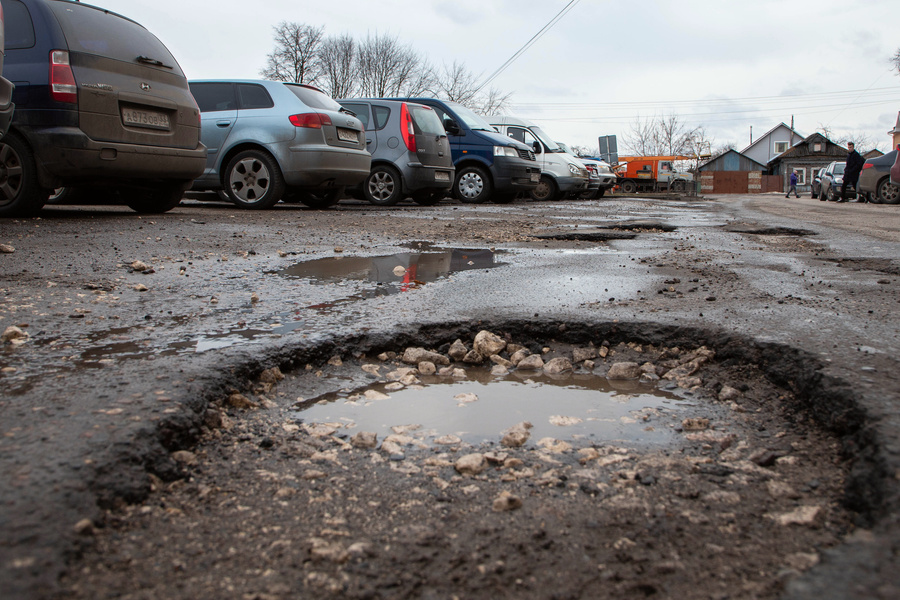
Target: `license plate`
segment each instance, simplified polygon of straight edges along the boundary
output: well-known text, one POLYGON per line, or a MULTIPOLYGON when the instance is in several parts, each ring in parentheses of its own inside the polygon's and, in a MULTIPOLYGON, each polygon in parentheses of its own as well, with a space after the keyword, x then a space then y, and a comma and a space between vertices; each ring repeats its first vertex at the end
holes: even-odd
POLYGON ((358 142, 359 139, 356 131, 341 128, 337 128, 337 131, 339 140, 344 141, 358 142))
POLYGON ((540 174, 538 173, 531 173, 531 182, 536 183, 540 182, 540 174))
POLYGON ((437 171, 436 171, 434 176, 436 181, 442 181, 446 182, 451 180, 450 179, 449 172, 437 171))
POLYGON ((170 127, 169 116, 165 113, 154 111, 140 110, 128 108, 122 108, 122 119, 125 124, 140 127, 168 130, 170 127))

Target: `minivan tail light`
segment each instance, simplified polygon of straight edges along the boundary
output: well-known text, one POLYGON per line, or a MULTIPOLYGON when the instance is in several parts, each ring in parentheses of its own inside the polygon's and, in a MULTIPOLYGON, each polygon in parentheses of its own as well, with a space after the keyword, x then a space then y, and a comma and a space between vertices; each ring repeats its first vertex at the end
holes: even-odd
POLYGON ((326 125, 330 126, 332 123, 330 116, 323 113, 303 113, 289 116, 290 123, 297 127, 302 127, 306 128, 319 129, 326 125))
POLYGON ((401 107, 401 131, 405 144, 410 152, 417 152, 414 126, 412 120, 407 104, 403 103, 401 107))
POLYGON ((50 55, 50 94, 52 99, 60 102, 73 103, 77 103, 77 90, 75 78, 69 62, 69 55, 68 51, 62 50, 51 50, 50 55))

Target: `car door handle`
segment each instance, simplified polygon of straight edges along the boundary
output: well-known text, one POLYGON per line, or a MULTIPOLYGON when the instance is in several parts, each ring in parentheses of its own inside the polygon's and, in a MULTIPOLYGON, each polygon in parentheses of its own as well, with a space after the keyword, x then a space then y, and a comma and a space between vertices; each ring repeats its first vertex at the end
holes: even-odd
POLYGON ((231 125, 231 121, 229 120, 224 120, 220 121, 216 122, 217 127, 223 127, 221 128, 227 127, 231 125))

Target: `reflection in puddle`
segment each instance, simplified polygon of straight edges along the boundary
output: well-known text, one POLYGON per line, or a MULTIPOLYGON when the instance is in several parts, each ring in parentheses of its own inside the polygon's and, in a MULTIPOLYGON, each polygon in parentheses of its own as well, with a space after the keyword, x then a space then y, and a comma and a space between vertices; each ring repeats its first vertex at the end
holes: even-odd
POLYGON ((376 432, 379 440, 394 433, 393 427, 401 427, 406 433, 429 444, 444 436, 456 436, 466 443, 500 442, 503 431, 526 420, 532 424, 529 444, 533 445, 543 438, 576 439, 644 444, 666 444, 674 435, 665 418, 689 403, 655 388, 633 384, 614 387, 603 376, 583 375, 557 380, 546 376, 515 373, 502 377, 493 377, 485 370, 479 376, 474 369, 468 372, 469 379, 461 381, 420 377, 424 385, 407 387, 397 391, 386 391, 383 383, 361 389, 331 393, 305 401, 295 416, 307 423, 341 424, 340 434, 351 436, 361 431, 376 432), (386 394, 385 398, 371 392, 366 396, 367 389, 386 394), (405 426, 418 426, 409 432, 405 426))

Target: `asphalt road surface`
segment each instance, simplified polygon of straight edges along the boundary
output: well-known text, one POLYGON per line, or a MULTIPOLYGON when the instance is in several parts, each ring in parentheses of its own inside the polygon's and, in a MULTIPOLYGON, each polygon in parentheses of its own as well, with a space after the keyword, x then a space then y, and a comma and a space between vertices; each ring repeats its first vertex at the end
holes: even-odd
MULTIPOLYGON (((686 198, 606 198, 602 200, 472 206, 446 201, 432 208, 405 204, 386 210, 350 200, 323 212, 285 204, 264 212, 242 211, 221 203, 188 200, 167 215, 140 216, 120 207, 47 207, 40 218, 0 222, 0 331, 6 332, 0 351, 0 596, 7 598, 63 597, 86 556, 110 541, 95 532, 116 514, 147 501, 159 484, 186 476, 172 452, 193 449, 206 433, 203 417, 219 398, 248 386, 267 367, 289 371, 359 349, 443 342, 461 326, 507 331, 601 332, 613 342, 637 339, 649 344, 709 346, 722 355, 754 362, 770 383, 788 390, 805 415, 840 442, 839 460, 847 475, 839 501, 853 522, 842 540, 776 590, 790 598, 894 598, 900 594, 897 548, 900 543, 900 419, 897 414, 900 337, 895 318, 900 300, 900 212, 896 206, 786 199, 779 195, 686 198)), ((80 597, 100 597, 100 591, 80 587, 80 597)))

